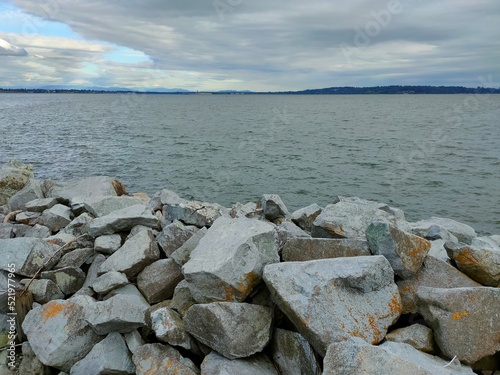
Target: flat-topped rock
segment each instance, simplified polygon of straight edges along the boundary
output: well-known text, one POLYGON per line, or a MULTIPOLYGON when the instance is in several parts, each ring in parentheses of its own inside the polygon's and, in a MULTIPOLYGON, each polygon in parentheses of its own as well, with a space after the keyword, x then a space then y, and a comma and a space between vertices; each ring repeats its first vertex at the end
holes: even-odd
POLYGON ((7 203, 11 211, 21 210, 26 212, 27 208, 26 204, 31 201, 35 199, 43 199, 44 197, 41 184, 36 179, 31 179, 23 188, 11 197, 9 199, 7 203))
POLYGON ((296 223, 300 227, 306 231, 311 232, 313 222, 322 211, 321 207, 315 203, 308 206, 297 210, 292 213, 291 216, 292 221, 296 223))
POLYGON ((293 238, 286 242, 282 254, 284 262, 297 261, 302 261, 344 257, 363 256, 367 256, 371 255, 367 242, 362 240, 350 239, 315 238, 293 238))
POLYGON ((257 354, 248 358, 236 359, 231 360, 224 357, 214 351, 213 351, 205 357, 201 365, 201 370, 203 375, 226 375, 230 374, 247 375, 279 375, 274 365, 265 354, 257 354))
POLYGON ((49 209, 59 203, 57 199, 55 198, 43 198, 41 199, 35 199, 30 201, 25 204, 26 210, 32 212, 37 212, 41 213, 47 209, 49 209))
POLYGON ((139 375, 167 374, 186 375, 200 375, 200 371, 192 361, 187 358, 185 358, 175 349, 169 345, 157 344, 146 344, 138 348, 133 355, 132 359, 136 367, 136 374, 139 375))
POLYGON ((458 222, 452 219, 436 217, 431 217, 430 219, 422 220, 414 223, 410 223, 412 230, 418 234, 424 232, 429 232, 433 226, 444 229, 450 233, 458 239, 458 241, 470 244, 473 238, 475 238, 477 235, 474 229, 468 225, 458 222))
POLYGON ((216 203, 208 203, 196 201, 183 201, 177 202, 175 203, 167 203, 165 206, 165 217, 167 220, 172 222, 176 220, 182 221, 185 225, 194 225, 198 227, 209 227, 220 217, 229 213, 228 209, 216 203))
POLYGON ((82 201, 90 199, 94 199, 109 196, 120 196, 126 194, 126 189, 120 181, 114 178, 106 176, 95 176, 82 179, 64 182, 55 182, 48 192, 48 197, 61 198, 67 200, 78 200, 82 201))

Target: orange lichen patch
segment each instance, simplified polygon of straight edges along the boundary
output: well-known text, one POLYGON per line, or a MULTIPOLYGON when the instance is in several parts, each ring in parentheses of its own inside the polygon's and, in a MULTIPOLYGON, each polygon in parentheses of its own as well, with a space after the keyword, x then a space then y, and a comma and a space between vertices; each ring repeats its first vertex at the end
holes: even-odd
POLYGON ((463 249, 461 249, 461 251, 453 254, 453 259, 462 265, 473 265, 477 264, 477 262, 471 250, 467 248, 463 249))
POLYGON ((464 317, 468 316, 468 312, 469 311, 465 310, 461 312, 456 312, 453 314, 453 318, 456 320, 459 320, 463 318, 464 317))
POLYGON ((368 322, 373 332, 374 336, 374 341, 371 343, 373 344, 378 343, 383 336, 384 336, 380 330, 374 317, 370 315, 368 318, 368 322))
POLYGON ((49 319, 53 318, 63 311, 64 307, 64 305, 56 301, 50 301, 45 305, 43 310, 41 313, 42 318, 46 321, 49 319))
POLYGON ((236 286, 228 285, 224 287, 225 301, 234 301, 238 299, 242 299, 246 297, 258 283, 261 277, 254 272, 249 272, 243 276, 243 280, 237 282, 236 286))
POLYGON ((333 235, 343 238, 345 237, 345 232, 342 227, 336 226, 330 223, 327 223, 323 228, 324 230, 333 235))
POLYGON ((362 332, 359 331, 359 330, 355 330, 351 332, 349 332, 350 335, 354 337, 358 337, 364 339, 366 339, 366 335, 362 332))
POLYGON ((393 315, 398 315, 402 313, 403 307, 399 293, 400 292, 395 292, 391 300, 388 305, 390 310, 390 314, 393 315))

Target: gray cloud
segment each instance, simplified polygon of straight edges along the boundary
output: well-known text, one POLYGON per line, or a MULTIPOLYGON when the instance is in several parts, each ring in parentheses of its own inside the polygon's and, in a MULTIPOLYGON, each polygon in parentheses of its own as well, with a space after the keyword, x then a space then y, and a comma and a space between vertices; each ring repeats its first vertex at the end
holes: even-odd
POLYGON ((0 39, 0 56, 26 56, 28 55, 27 51, 23 48, 18 47, 10 43, 3 39, 0 39))

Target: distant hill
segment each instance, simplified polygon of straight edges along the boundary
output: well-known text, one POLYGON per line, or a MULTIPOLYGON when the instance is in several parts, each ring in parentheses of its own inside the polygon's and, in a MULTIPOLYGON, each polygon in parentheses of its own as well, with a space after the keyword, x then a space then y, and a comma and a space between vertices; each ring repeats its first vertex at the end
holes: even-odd
POLYGON ((301 91, 287 92, 289 94, 315 94, 330 95, 334 94, 338 95, 367 94, 473 94, 480 93, 478 94, 500 93, 500 89, 486 88, 479 87, 475 88, 468 88, 460 86, 408 86, 393 85, 391 86, 361 87, 334 87, 318 89, 310 89, 301 91))

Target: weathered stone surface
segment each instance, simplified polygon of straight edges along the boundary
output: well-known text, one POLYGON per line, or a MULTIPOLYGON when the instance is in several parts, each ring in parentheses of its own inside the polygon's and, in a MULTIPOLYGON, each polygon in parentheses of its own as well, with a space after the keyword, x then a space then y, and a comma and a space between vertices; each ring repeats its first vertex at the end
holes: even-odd
POLYGON ((473 238, 475 238, 477 235, 474 229, 467 225, 448 218, 431 217, 430 219, 424 220, 419 221, 414 223, 410 223, 413 232, 417 233, 423 233, 436 232, 443 229, 450 233, 458 239, 458 241, 470 244, 473 238))
POLYGON ((404 215, 401 210, 396 209, 383 204, 354 197, 350 198, 342 197, 338 197, 337 202, 326 206, 313 222, 311 233, 313 237, 336 238, 349 238, 365 240, 365 233, 366 229, 373 221, 386 220, 398 226, 403 230, 410 230, 409 226, 404 219, 404 215))
POLYGON ((95 239, 94 246, 95 251, 108 255, 110 255, 117 251, 121 246, 121 236, 118 234, 113 234, 107 235, 100 236, 95 239))
POLYGON ((178 312, 181 316, 185 315, 190 307, 196 303, 196 302, 192 296, 189 286, 186 280, 181 280, 175 288, 173 296, 170 305, 171 308, 178 312))
POLYGON ((180 353, 169 345, 155 344, 146 344, 137 349, 132 358, 136 368, 136 375, 143 375, 164 374, 187 375, 196 375, 200 374, 199 370, 188 358, 183 358, 180 353))
POLYGON ((121 287, 114 289, 105 296, 102 299, 107 300, 115 296, 119 295, 129 297, 133 297, 137 299, 136 302, 137 304, 141 304, 146 310, 150 308, 150 304, 149 304, 134 284, 128 284, 121 287))
POLYGON ((60 288, 51 280, 47 279, 34 279, 28 289, 32 293, 34 301, 41 304, 44 304, 52 300, 63 299, 64 295, 60 288))
POLYGON ((424 226, 412 226, 416 223, 409 223, 412 228, 412 233, 419 236, 427 239, 431 241, 439 240, 452 241, 458 242, 458 239, 446 229, 444 227, 436 225, 424 226))
POLYGON ((79 296, 66 300, 55 300, 32 310, 28 313, 22 325, 24 331, 33 350, 43 364, 68 372, 75 363, 86 356, 93 346, 102 339, 84 319, 84 310, 95 302, 88 296, 79 296))
POLYGON ((134 330, 134 331, 124 334, 124 337, 128 348, 131 353, 134 354, 141 346, 145 344, 145 342, 142 338, 140 332, 139 334, 138 330, 134 330))
POLYGON ((300 227, 305 230, 309 232, 311 231, 313 222, 322 211, 321 207, 315 203, 308 206, 295 211, 291 214, 291 218, 293 222, 294 222, 300 227))
POLYGON ((450 264, 451 264, 450 258, 448 257, 446 249, 444 248, 445 240, 432 240, 434 241, 430 241, 431 245, 431 247, 427 255, 428 256, 433 257, 442 261, 444 261, 450 264))
POLYGON ((328 345, 332 342, 342 341, 351 336, 360 337, 370 343, 378 343, 384 338, 388 327, 394 323, 401 314, 402 306, 398 290, 394 280, 394 274, 387 259, 382 256, 340 258, 302 262, 287 262, 265 266, 263 277, 266 284, 271 292, 273 299, 301 333, 320 355, 324 356, 328 345))
POLYGON ((34 226, 25 233, 25 237, 40 238, 42 238, 41 239, 50 237, 52 233, 51 233, 50 229, 42 225, 36 224, 34 226))
POLYGON ((386 340, 396 342, 408 344, 416 349, 427 353, 431 353, 435 351, 435 347, 434 342, 433 333, 431 329, 421 324, 413 324, 412 326, 400 328, 393 331, 386 335, 386 340))
POLYGON ((62 247, 64 248, 64 252, 68 252, 77 248, 78 244, 77 239, 76 237, 70 234, 60 232, 55 235, 53 235, 45 239, 47 242, 58 247, 62 247))
POLYGON ((67 267, 80 267, 86 263, 94 254, 94 250, 91 248, 78 248, 65 254, 60 260, 54 267, 54 269, 59 269, 67 267))
POLYGON ((129 207, 134 205, 138 205, 144 204, 142 200, 138 198, 129 196, 110 196, 106 197, 103 197, 99 199, 86 202, 86 207, 90 214, 91 214, 95 217, 99 217, 107 215, 115 211, 129 207))
POLYGON ((256 203, 252 202, 247 202, 249 203, 243 204, 238 202, 234 204, 233 205, 229 213, 229 216, 233 218, 241 217, 245 217, 250 218, 256 216, 260 210, 258 212, 258 207, 256 203))
POLYGON ((154 216, 149 208, 140 204, 139 205, 135 205, 111 212, 110 214, 95 219, 88 225, 88 232, 92 237, 96 237, 108 234, 112 234, 123 231, 128 231, 138 224, 154 228, 159 227, 159 222, 156 216, 154 216))
POLYGON ((42 198, 40 199, 35 199, 28 202, 25 205, 26 210, 32 212, 37 212, 41 213, 46 210, 51 208, 57 204, 59 204, 58 203, 57 199, 53 198, 42 198))
POLYGON ((75 293, 78 295, 87 295, 91 296, 95 294, 91 286, 98 276, 98 270, 101 265, 105 260, 105 256, 101 254, 97 254, 91 264, 87 273, 87 275, 83 285, 81 289, 75 293))
POLYGON ((22 345, 22 352, 23 356, 18 372, 19 374, 34 375, 51 375, 52 373, 51 369, 47 366, 46 366, 37 358, 30 345, 26 340, 22 345))
POLYGON ((403 313, 417 313, 418 309, 415 292, 421 286, 442 288, 478 287, 482 285, 474 281, 459 271, 448 263, 427 255, 424 263, 415 276, 403 280, 399 280, 397 283, 403 304, 403 313))
POLYGON ((416 274, 423 262, 430 248, 430 242, 422 237, 407 233, 386 221, 377 221, 369 225, 366 231, 366 236, 371 252, 376 255, 382 255, 386 257, 391 265, 395 273, 403 278, 407 278, 416 274))
POLYGON ((11 211, 21 210, 24 211, 28 210, 25 204, 35 199, 40 199, 45 198, 40 184, 36 179, 32 179, 19 191, 14 195, 10 197, 7 203, 11 211))
POLYGON ((33 171, 33 165, 25 164, 15 160, 13 160, 8 163, 0 167, 0 206, 5 205, 10 197, 11 197, 16 193, 24 188, 28 183, 28 182, 34 178, 33 171))
POLYGON ((95 176, 82 179, 65 182, 57 182, 52 186, 47 195, 48 197, 61 198, 68 200, 92 200, 108 196, 118 196, 126 194, 126 189, 120 181, 111 177, 105 176, 95 176))
POLYGON ((167 220, 172 222, 176 220, 182 221, 185 225, 194 225, 198 227, 210 227, 216 219, 228 213, 228 209, 216 203, 209 203, 194 201, 188 201, 186 202, 181 202, 177 204, 167 204, 164 206, 165 210, 165 217, 167 220))
POLYGON ((70 222, 62 231, 62 232, 70 234, 76 236, 80 236, 88 232, 88 226, 90 222, 94 219, 92 216, 87 213, 82 213, 77 217, 70 222))
POLYGON ((189 225, 185 225, 177 220, 172 223, 168 225, 163 228, 162 232, 160 232, 156 238, 160 247, 168 257, 175 251, 185 243, 191 236, 199 230, 196 226, 189 225))
POLYGON ((470 368, 454 364, 447 366, 448 362, 440 358, 423 353, 404 343, 387 342, 379 346, 373 346, 358 338, 354 337, 345 341, 331 344, 324 359, 324 368, 323 375, 351 374, 394 375, 410 374, 415 375, 472 375, 474 374, 470 368))
POLYGON ((132 237, 139 233, 140 231, 151 230, 155 237, 160 233, 157 229, 153 229, 149 227, 141 225, 136 225, 131 229, 129 234, 127 235, 126 240, 127 240, 132 237))
POLYGON ((149 206, 155 211, 163 210, 162 209, 164 205, 177 205, 181 203, 187 203, 188 201, 182 198, 175 192, 167 189, 164 189, 155 193, 151 198, 149 202, 149 206))
POLYGON ((99 335, 105 335, 111 332, 127 333, 139 328, 146 326, 146 321, 145 319, 147 308, 139 298, 135 296, 120 295, 116 295, 104 301, 95 303, 85 308, 85 319, 99 335))
POLYGON ((23 276, 32 277, 44 263, 48 261, 45 269, 50 269, 59 261, 60 255, 56 254, 57 248, 41 239, 35 238, 13 238, 9 239, 0 239, 0 247, 2 256, 0 258, 0 269, 8 271, 8 264, 16 264, 16 273, 23 276), (53 255, 53 259, 49 260, 53 255))
POLYGON ((116 375, 135 374, 135 366, 132 361, 131 355, 128 349, 124 339, 119 333, 112 332, 104 339, 93 347, 91 351, 81 360, 79 361, 71 368, 70 375, 93 375, 116 374, 116 375))
POLYGON ((178 265, 182 267, 190 258, 191 253, 198 245, 201 239, 207 232, 207 228, 203 227, 193 234, 189 239, 185 241, 183 245, 173 252, 170 256, 178 265))
POLYGON ((51 208, 44 211, 40 219, 40 223, 44 225, 49 228, 53 232, 57 232, 69 224, 72 220, 72 212, 70 208, 66 206, 61 204, 57 204, 51 208))
POLYGON ((263 306, 241 303, 221 302, 193 305, 188 311, 184 319, 187 331, 202 343, 215 350, 227 358, 231 359, 247 357, 263 350, 270 340, 272 319, 271 310, 263 306))
POLYGON ((223 217, 216 220, 191 255, 191 259, 183 266, 182 270, 195 300, 201 303, 217 301, 243 301, 260 281, 263 269, 266 264, 279 262, 279 258, 274 237, 274 225, 253 219, 241 218, 232 219, 223 217))
POLYGON ((311 238, 310 234, 306 232, 299 227, 291 221, 283 221, 278 225, 276 227, 276 237, 278 245, 278 250, 279 254, 281 254, 286 243, 291 240, 295 238, 311 238))
POLYGON ((270 347, 272 357, 271 358, 281 374, 294 375, 321 375, 321 368, 312 348, 305 338, 298 333, 280 329, 275 329, 270 347))
POLYGON ((417 291, 417 297, 419 301, 419 311, 433 330, 435 339, 443 354, 450 358, 456 356, 462 363, 471 364, 500 350, 500 289, 483 287, 447 289, 420 287, 417 291))
POLYGON ((289 218, 290 214, 287 208, 279 196, 275 194, 264 194, 261 199, 261 205, 265 218, 271 221, 281 218, 289 218))
POLYGON ((247 375, 279 375, 273 364, 265 354, 258 354, 248 358, 231 360, 224 357, 214 351, 205 357, 201 365, 201 375, 226 375, 230 374, 247 375))
POLYGON ((172 297, 176 286, 184 277, 179 266, 171 259, 161 259, 146 267, 137 275, 137 286, 148 302, 151 304, 160 302, 172 297))
POLYGON ((120 287, 129 283, 128 279, 124 273, 114 271, 110 271, 98 277, 92 284, 92 288, 96 293, 103 294, 107 293, 116 288, 120 287))
POLYGON ((84 272, 80 268, 76 267, 68 266, 60 269, 42 272, 40 276, 43 279, 48 279, 54 282, 66 296, 76 292, 83 286, 86 276, 84 272))
POLYGON ((122 247, 114 253, 100 266, 99 271, 100 274, 111 271, 124 272, 128 277, 132 277, 136 275, 145 267, 157 260, 160 256, 160 253, 157 244, 151 231, 143 231, 126 241, 122 247))
POLYGON ((28 225, 32 226, 36 224, 40 221, 41 214, 40 213, 30 212, 22 212, 18 214, 17 214, 15 218, 16 222, 19 223, 28 225))
POLYGON ((493 243, 489 244, 485 242, 476 242, 480 247, 471 246, 459 243, 447 242, 444 246, 447 251, 448 255, 456 264, 459 269, 465 274, 474 280, 486 286, 491 286, 496 287, 500 286, 500 246, 493 243))
POLYGON ((13 237, 14 235, 14 228, 13 224, 9 223, 2 223, 0 220, 0 239, 9 239, 13 237))
POLYGON ((155 333, 157 339, 173 346, 179 346, 189 350, 197 349, 196 343, 186 330, 185 325, 179 314, 163 304, 160 304, 151 308, 150 318, 151 320, 151 327, 155 333))
POLYGON ((342 257, 364 256, 368 256, 371 254, 367 242, 362 240, 350 239, 311 238, 295 238, 286 242, 283 250, 282 257, 285 262, 296 261, 302 261, 333 258, 342 257))

